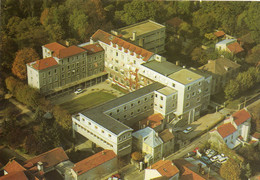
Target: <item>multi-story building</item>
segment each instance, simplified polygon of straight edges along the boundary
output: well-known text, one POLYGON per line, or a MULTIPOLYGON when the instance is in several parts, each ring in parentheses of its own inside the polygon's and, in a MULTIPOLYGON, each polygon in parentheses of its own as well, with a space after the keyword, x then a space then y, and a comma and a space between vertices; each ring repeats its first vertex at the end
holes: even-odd
POLYGON ((43 55, 44 59, 38 60, 34 62, 27 64, 28 83, 30 86, 40 90, 40 92, 46 95, 55 93, 67 91, 73 91, 77 88, 82 87, 87 87, 105 80, 107 79, 107 75, 104 71, 104 51, 102 47, 98 44, 92 44, 84 45, 80 47, 76 46, 65 47, 55 42, 42 46, 43 55))
POLYGON ((153 114, 154 102, 154 90, 160 89, 165 86, 158 83, 154 83, 146 87, 140 89, 134 92, 130 93, 99 106, 82 112, 72 117, 73 125, 73 131, 79 133, 97 144, 105 149, 109 149, 114 151, 118 156, 123 156, 131 153, 132 147, 132 132, 135 125, 138 125, 138 122, 149 115, 153 114))
POLYGON ((150 20, 146 20, 146 21, 141 22, 124 27, 117 30, 112 30, 111 33, 122 38, 123 39, 131 43, 141 47, 149 51, 156 53, 161 53, 165 51, 165 37, 166 39, 165 30, 165 26, 150 20))
POLYGON ((239 71, 240 65, 228 59, 224 58, 218 58, 220 59, 213 60, 209 60, 208 63, 198 68, 201 69, 199 70, 205 71, 211 74, 212 76, 211 91, 211 95, 213 95, 219 93, 226 85, 229 81, 235 78, 239 71))

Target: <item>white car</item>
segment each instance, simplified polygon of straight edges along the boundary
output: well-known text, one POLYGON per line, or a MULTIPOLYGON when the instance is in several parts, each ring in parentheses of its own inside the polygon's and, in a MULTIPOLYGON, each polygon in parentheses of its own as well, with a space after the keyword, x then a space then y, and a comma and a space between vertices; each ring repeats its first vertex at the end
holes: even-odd
POLYGON ((186 134, 187 134, 193 130, 192 127, 188 127, 182 132, 186 134))
POLYGON ((73 93, 78 94, 79 94, 83 92, 83 90, 82 89, 78 89, 73 93))

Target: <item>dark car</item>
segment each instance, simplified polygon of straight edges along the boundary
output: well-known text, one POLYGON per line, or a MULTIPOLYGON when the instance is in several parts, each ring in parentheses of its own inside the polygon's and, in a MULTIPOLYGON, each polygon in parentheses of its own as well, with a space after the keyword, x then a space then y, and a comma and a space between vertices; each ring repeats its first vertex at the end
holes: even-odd
POLYGON ((189 158, 187 157, 192 157, 196 155, 196 152, 195 152, 191 151, 193 152, 188 152, 187 155, 184 156, 186 157, 189 158))

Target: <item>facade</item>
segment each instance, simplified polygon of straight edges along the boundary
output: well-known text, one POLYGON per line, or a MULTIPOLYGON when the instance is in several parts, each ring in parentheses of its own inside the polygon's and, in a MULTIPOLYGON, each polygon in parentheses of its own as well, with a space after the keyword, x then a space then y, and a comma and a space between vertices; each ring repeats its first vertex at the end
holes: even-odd
POLYGON ((240 67, 240 65, 228 59, 224 58, 218 58, 220 59, 213 60, 209 60, 208 63, 198 68, 201 69, 199 70, 205 71, 211 74, 212 76, 211 91, 211 95, 217 94, 218 93, 222 90, 224 89, 224 88, 230 80, 235 78, 239 71, 240 67))
POLYGON ((164 178, 168 180, 178 180, 179 178, 179 170, 171 161, 167 160, 161 160, 148 167, 150 168, 145 169, 145 180, 159 179, 163 179, 164 178))
POLYGON ((249 136, 251 124, 251 116, 247 110, 246 109, 242 109, 232 114, 229 118, 224 121, 224 124, 221 125, 217 127, 215 131, 211 132, 212 134, 216 134, 220 136, 228 147, 231 149, 233 149, 242 144, 242 145, 248 141, 250 140, 249 136))
POLYGON ((115 35, 117 35, 121 37, 125 40, 131 43, 141 47, 149 51, 156 53, 163 53, 165 50, 164 45, 165 47, 165 37, 166 39, 165 30, 165 26, 150 20, 146 20, 146 21, 141 22, 128 26, 121 28, 116 31, 110 31, 115 35))
POLYGON ((57 43, 52 43, 42 46, 43 55, 44 59, 38 60, 34 62, 27 64, 28 83, 30 86, 40 90, 40 92, 46 95, 60 91, 73 91, 77 88, 83 87, 81 88, 87 87, 105 80, 107 78, 104 72, 104 51, 99 44, 86 45, 81 47, 75 46, 65 47, 57 43))
POLYGON ((168 156, 174 152, 175 144, 175 138, 172 132, 172 129, 165 129, 159 133, 159 137, 162 139, 163 143, 163 157, 167 157, 168 156))
POLYGON ((113 151, 109 150, 104 150, 91 156, 75 164, 73 168, 71 168, 71 171, 72 179, 77 180, 86 180, 84 179, 93 180, 100 179, 104 176, 113 172, 117 170, 117 157, 115 153, 113 151))

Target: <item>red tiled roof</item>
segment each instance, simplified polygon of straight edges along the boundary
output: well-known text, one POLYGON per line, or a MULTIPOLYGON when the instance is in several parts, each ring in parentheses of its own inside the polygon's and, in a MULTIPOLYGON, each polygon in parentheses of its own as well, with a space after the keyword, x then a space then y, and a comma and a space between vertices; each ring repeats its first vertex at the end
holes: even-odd
POLYGON ((25 175, 23 171, 14 171, 16 172, 7 173, 9 174, 0 177, 0 180, 28 180, 27 176, 25 175))
POLYGON ((234 119, 234 121, 236 124, 238 126, 246 121, 250 118, 251 118, 251 116, 249 112, 248 113, 245 109, 241 109, 243 110, 240 110, 232 114, 232 115, 234 119))
POLYGON ((244 51, 244 49, 240 46, 238 42, 236 42, 229 44, 227 47, 230 51, 231 52, 235 54, 239 53, 240 52, 244 51))
POLYGON ((230 123, 226 123, 228 124, 223 124, 217 127, 217 130, 220 135, 224 138, 232 134, 236 131, 236 128, 230 123))
POLYGON ((140 122, 142 123, 140 124, 144 124, 147 125, 152 128, 154 128, 160 125, 161 124, 161 120, 162 120, 165 118, 161 115, 163 114, 158 113, 157 114, 153 114, 148 117, 140 122))
POLYGON ((72 46, 71 46, 67 48, 61 49, 57 51, 52 55, 59 58, 63 58, 71 56, 84 52, 85 50, 81 48, 74 45, 72 46))
POLYGON ((205 180, 207 179, 202 176, 204 175, 199 175, 198 173, 194 172, 194 169, 199 169, 197 168, 192 164, 184 159, 176 159, 172 161, 174 162, 174 163, 180 171, 181 174, 180 177, 181 180, 205 180))
POLYGON ((67 48, 66 47, 56 42, 52 42, 54 43, 50 43, 43 46, 54 52, 59 51, 61 49, 67 48))
POLYGON ((174 27, 179 27, 180 25, 183 21, 184 20, 179 19, 181 18, 175 17, 174 18, 167 20, 166 23, 167 24, 174 27))
POLYGON ((104 150, 91 156, 75 164, 73 168, 72 169, 79 175, 80 175, 100 165, 101 165, 106 162, 116 157, 116 154, 111 150, 104 150))
POLYGON ((256 132, 251 136, 257 139, 260 139, 260 133, 256 132))
POLYGON ((150 169, 156 169, 161 175, 169 178, 177 174, 178 172, 179 174, 179 170, 171 161, 167 160, 161 160, 157 162, 152 165, 151 168, 147 168, 150 169))
POLYGON ((42 70, 56 65, 58 64, 56 60, 52 57, 47 57, 49 58, 46 58, 32 62, 33 63, 27 63, 30 65, 34 68, 38 70, 42 70))
POLYGON ((4 168, 4 170, 8 173, 20 171, 25 171, 26 169, 16 161, 14 160, 11 161, 10 160, 4 168))
POLYGON ((47 152, 41 154, 29 160, 25 161, 25 163, 24 167, 30 169, 31 172, 31 170, 35 170, 38 168, 36 167, 38 162, 42 162, 43 163, 43 167, 46 168, 52 167, 60 163, 61 162, 65 161, 69 159, 67 155, 64 151, 63 148, 59 147, 54 149, 53 149, 47 152))
MULTIPOLYGON (((153 53, 137 46, 119 38, 106 32, 99 29, 91 37, 93 41, 95 41, 99 40, 109 45, 111 44, 109 43, 113 43, 113 45, 117 44, 119 46, 129 50, 136 53, 137 54, 142 56, 143 57, 143 61, 147 61, 153 54, 153 53)), ((133 55, 133 53, 130 54, 133 55)), ((113 47, 115 47, 114 45, 113 47)))
POLYGON ((225 35, 225 32, 223 31, 216 31, 218 32, 214 32, 214 34, 216 37, 220 37, 225 35))
POLYGON ((83 49, 87 50, 89 54, 92 54, 103 51, 105 50, 97 43, 94 44, 90 44, 82 47, 83 49))

